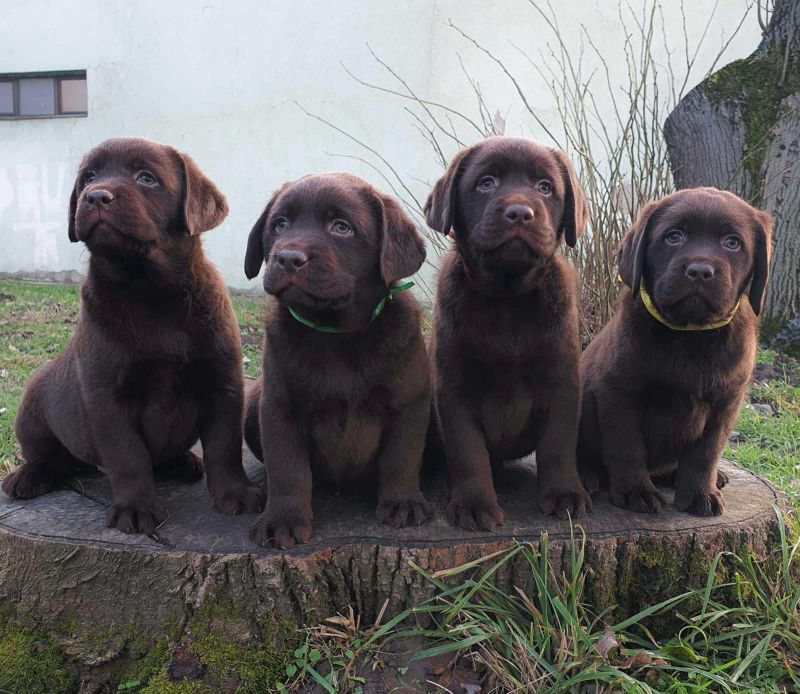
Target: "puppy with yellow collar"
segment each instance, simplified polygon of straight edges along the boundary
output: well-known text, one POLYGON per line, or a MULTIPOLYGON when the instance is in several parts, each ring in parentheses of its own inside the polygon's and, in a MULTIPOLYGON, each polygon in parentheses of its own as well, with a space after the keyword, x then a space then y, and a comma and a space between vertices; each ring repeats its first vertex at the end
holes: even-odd
POLYGON ((769 272, 772 218, 730 193, 712 188, 682 190, 646 206, 622 243, 618 254, 619 273, 624 284, 615 315, 586 350, 581 362, 582 408, 578 448, 579 469, 586 489, 594 493, 607 479, 611 503, 640 512, 659 512, 666 502, 653 480, 665 480, 675 484, 675 504, 679 509, 702 516, 720 515, 725 507, 721 490, 728 478, 718 470, 718 462, 737 417, 752 374, 757 343, 758 315, 763 305, 769 272))

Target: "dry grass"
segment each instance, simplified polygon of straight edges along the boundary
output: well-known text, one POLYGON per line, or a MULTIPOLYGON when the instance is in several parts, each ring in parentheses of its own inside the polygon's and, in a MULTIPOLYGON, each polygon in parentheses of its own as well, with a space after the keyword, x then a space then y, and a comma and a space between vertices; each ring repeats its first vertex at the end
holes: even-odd
MULTIPOLYGON (((662 129, 663 122, 693 82, 714 71, 756 2, 748 0, 731 35, 719 39, 718 52, 705 74, 698 74, 698 54, 710 39, 712 25, 719 16, 717 6, 703 19, 681 0, 682 36, 666 36, 662 2, 619 3, 618 16, 626 38, 621 45, 601 44, 587 26, 577 26, 578 42, 569 42, 565 36, 576 34, 561 26, 557 9, 549 1, 527 0, 530 13, 519 12, 518 21, 529 21, 539 50, 512 44, 511 49, 525 57, 531 73, 513 71, 508 61, 451 21, 448 26, 479 52, 509 86, 507 103, 518 102, 536 126, 539 136, 568 152, 575 162, 590 205, 590 228, 570 255, 582 281, 582 334, 585 343, 606 323, 613 311, 618 293, 616 247, 644 204, 675 190, 662 129), (533 73, 548 89, 552 103, 533 105, 533 98, 524 88, 533 73), (688 38, 687 22, 704 23, 701 37, 694 46, 688 38), (555 105, 558 115, 557 128, 549 127, 539 113, 555 105), (626 68, 623 83, 614 82, 610 66, 623 64, 626 68), (611 102, 611 115, 599 104, 611 102), (658 62, 657 56, 666 54, 666 64, 658 62)), ((370 48, 370 53, 388 82, 384 84, 364 79, 345 67, 349 74, 363 86, 403 102, 403 110, 430 147, 432 157, 443 169, 455 151, 481 138, 504 133, 506 125, 500 110, 487 103, 479 83, 461 62, 466 91, 456 106, 424 97, 393 67, 370 48)), ((441 235, 428 231, 422 212, 423 198, 416 193, 415 180, 403 175, 377 148, 323 116, 303 110, 310 116, 330 126, 357 147, 360 153, 343 155, 366 163, 402 201, 437 254, 449 245, 441 235)))

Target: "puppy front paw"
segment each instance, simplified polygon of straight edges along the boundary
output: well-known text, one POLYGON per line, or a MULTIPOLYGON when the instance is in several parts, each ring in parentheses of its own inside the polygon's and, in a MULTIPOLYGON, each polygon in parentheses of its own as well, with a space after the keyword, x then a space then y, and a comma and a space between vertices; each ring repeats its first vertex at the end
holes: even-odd
POLYGON ((612 488, 610 492, 610 500, 613 505, 638 512, 643 513, 659 513, 666 504, 666 499, 655 488, 651 489, 642 487, 637 489, 629 490, 622 489, 620 490, 612 488))
POLYGON ((140 533, 149 535, 168 518, 165 507, 154 496, 145 500, 137 499, 136 501, 130 500, 114 501, 107 511, 107 527, 115 528, 126 534, 140 533))
POLYGON ((724 499, 723 495, 717 488, 706 490, 695 490, 687 492, 681 491, 676 492, 675 505, 679 510, 687 512, 691 514, 705 517, 722 515, 724 510, 724 499))
POLYGON ((594 509, 590 494, 580 484, 575 489, 559 489, 541 490, 539 497, 539 508, 546 515, 555 515, 560 519, 565 520, 569 518, 575 519, 583 517, 594 509))
POLYGON ((219 511, 231 515, 237 515, 243 513, 258 513, 264 508, 265 492, 261 487, 246 483, 235 483, 227 486, 223 489, 213 492, 214 507, 219 511))
POLYGON ((299 503, 293 502, 280 504, 269 500, 264 511, 250 527, 250 538, 257 544, 264 547, 277 547, 283 549, 291 549, 297 544, 302 544, 308 542, 312 536, 312 516, 310 508, 306 510, 299 503))
POLYGON ((169 480, 186 483, 193 483, 199 481, 204 475, 201 459, 191 451, 186 452, 171 459, 165 461, 155 467, 154 472, 156 479, 161 480, 169 480))
POLYGON ((379 522, 395 528, 403 528, 409 526, 419 526, 432 516, 433 505, 420 495, 411 498, 403 499, 380 500, 376 510, 376 517, 379 522))
POLYGON ((504 522, 504 514, 496 499, 495 495, 484 491, 465 489, 461 490, 455 489, 451 494, 451 499, 447 507, 447 515, 451 524, 470 531, 482 530, 487 531, 493 531, 504 522))

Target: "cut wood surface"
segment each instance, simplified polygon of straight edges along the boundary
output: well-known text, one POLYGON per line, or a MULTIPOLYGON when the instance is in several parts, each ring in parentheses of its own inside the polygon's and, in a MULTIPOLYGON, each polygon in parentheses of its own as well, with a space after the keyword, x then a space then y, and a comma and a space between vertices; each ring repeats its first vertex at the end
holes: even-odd
MULTIPOLYGON (((204 484, 158 483, 158 492, 171 513, 156 537, 129 536, 105 527, 105 511, 111 497, 104 477, 79 478, 72 487, 28 501, 12 500, 0 494, 0 604, 13 607, 17 617, 43 625, 70 623, 90 627, 94 634, 156 634, 185 621, 203 606, 221 601, 254 618, 277 617, 300 621, 325 618, 350 605, 366 619, 372 619, 388 599, 387 617, 430 596, 433 587, 412 567, 412 562, 429 572, 449 568, 509 546, 515 540, 538 542, 543 532, 548 534, 551 557, 557 567, 568 561, 572 534, 586 533, 587 596, 596 611, 617 604, 619 616, 705 583, 712 558, 722 550, 767 552, 776 537, 775 505, 780 499, 771 484, 727 462, 722 465, 731 478, 725 493, 727 509, 722 517, 701 518, 681 513, 671 506, 659 515, 635 514, 611 506, 602 492, 596 499, 595 512, 571 532, 570 523, 542 515, 536 507, 536 480, 532 463, 520 462, 510 465, 498 480, 498 491, 508 522, 494 533, 473 533, 450 527, 443 515, 444 481, 429 482, 425 491, 440 507, 431 523, 398 531, 378 524, 374 518, 374 499, 317 492, 314 499, 315 534, 311 542, 290 551, 267 550, 250 543, 247 530, 253 516, 226 516, 214 511, 204 484)), ((511 562, 497 578, 501 585, 527 587, 529 572, 511 562)), ((247 453, 247 471, 253 478, 263 475, 263 468, 247 453)), ((103 658, 103 653, 82 650, 81 659, 103 658)))

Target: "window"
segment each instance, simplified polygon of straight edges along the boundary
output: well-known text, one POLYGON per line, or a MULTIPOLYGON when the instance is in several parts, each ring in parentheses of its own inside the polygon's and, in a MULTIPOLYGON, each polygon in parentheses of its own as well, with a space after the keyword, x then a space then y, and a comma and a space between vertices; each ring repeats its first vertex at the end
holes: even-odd
POLYGON ((15 119, 75 116, 86 116, 88 111, 88 100, 86 71, 78 72, 60 72, 13 74, 0 74, 0 119, 15 119))

